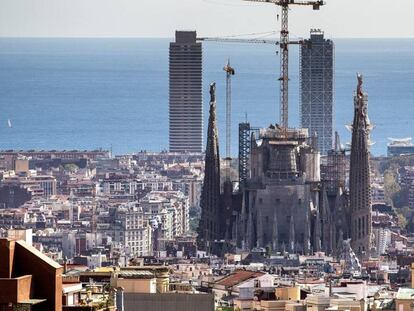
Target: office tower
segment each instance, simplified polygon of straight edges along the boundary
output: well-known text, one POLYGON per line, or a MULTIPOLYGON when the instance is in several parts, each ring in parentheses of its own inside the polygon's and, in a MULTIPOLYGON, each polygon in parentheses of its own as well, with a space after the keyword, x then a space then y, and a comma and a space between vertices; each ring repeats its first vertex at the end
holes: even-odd
POLYGON ((175 42, 170 42, 169 59, 169 145, 170 152, 202 152, 202 134, 203 124, 202 101, 202 48, 201 43, 196 42, 196 31, 177 31, 175 35, 175 42))
POLYGON ((219 212, 220 198, 220 162, 218 138, 218 133, 216 121, 215 84, 211 84, 210 89, 211 99, 210 104, 209 119, 207 137, 207 142, 205 158, 205 172, 203 186, 201 196, 201 217, 199 226, 198 239, 199 248, 209 250, 213 241, 221 238, 220 216, 219 212))
POLYGON ((370 132, 372 128, 368 116, 368 95, 362 91, 362 76, 358 74, 358 84, 357 91, 354 97, 354 118, 352 126, 351 156, 350 161, 350 189, 349 193, 350 197, 351 227, 351 244, 356 253, 360 255, 364 254, 369 255, 371 247, 371 234, 372 230, 371 209, 370 163, 369 160, 370 155, 369 150, 370 132))
POLYGON ((334 45, 332 41, 324 38, 324 33, 319 30, 311 30, 310 39, 306 40, 301 46, 300 57, 300 93, 301 102, 300 106, 301 124, 302 128, 308 128, 310 135, 317 134, 318 140, 318 148, 322 155, 326 155, 328 151, 332 149, 333 139, 333 121, 334 75, 334 45))

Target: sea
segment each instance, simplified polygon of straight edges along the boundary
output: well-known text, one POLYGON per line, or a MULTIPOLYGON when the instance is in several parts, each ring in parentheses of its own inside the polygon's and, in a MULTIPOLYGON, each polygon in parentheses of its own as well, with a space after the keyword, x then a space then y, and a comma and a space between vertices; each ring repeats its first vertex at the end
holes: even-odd
MULTIPOLYGON (((0 149, 112 149, 114 154, 132 153, 143 150, 160 151, 168 149, 168 52, 170 39, 114 39, 0 38, 0 149)), ((350 141, 350 132, 344 127, 353 121, 353 95, 357 84, 356 73, 362 73, 364 77, 364 88, 369 97, 369 118, 374 125, 371 152, 377 156, 386 154, 388 138, 414 137, 414 39, 334 39, 335 46, 335 128, 340 134, 341 143, 345 145, 350 141)), ((217 99, 220 146, 223 153, 225 148, 225 75, 223 67, 229 57, 236 72, 232 79, 232 154, 237 155, 238 123, 248 120, 254 127, 266 127, 279 121, 279 57, 276 53, 277 46, 266 44, 252 44, 205 42, 203 48, 204 126, 206 130, 208 116, 209 84, 214 80, 217 85, 217 99)), ((299 49, 293 46, 290 51, 289 126, 299 126, 299 49)))

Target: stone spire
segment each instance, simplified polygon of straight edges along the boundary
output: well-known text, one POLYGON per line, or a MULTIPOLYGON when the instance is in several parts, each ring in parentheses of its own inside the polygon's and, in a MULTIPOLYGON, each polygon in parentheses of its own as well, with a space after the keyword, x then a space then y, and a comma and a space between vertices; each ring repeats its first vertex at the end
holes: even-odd
POLYGON ((247 224, 246 244, 248 250, 249 249, 252 249, 254 246, 253 240, 254 238, 254 222, 252 208, 250 208, 247 224))
POLYGON ((311 236, 310 231, 311 229, 309 217, 309 209, 306 210, 305 221, 305 227, 304 238, 304 242, 303 251, 305 255, 308 255, 310 252, 310 240, 311 236))
POLYGON ((324 251, 328 254, 331 254, 332 250, 332 238, 333 240, 332 231, 332 223, 333 219, 329 203, 328 196, 327 187, 323 186, 322 189, 322 199, 321 212, 319 215, 321 222, 321 237, 323 237, 323 242, 321 239, 321 243, 323 246, 324 251))
POLYGON ((264 230, 263 225, 262 212, 260 208, 259 207, 257 214, 257 247, 259 248, 264 247, 264 230))
POLYGON ((368 116, 368 96, 362 91, 362 75, 358 74, 358 84, 356 93, 354 97, 354 118, 352 126, 352 135, 350 165, 350 188, 349 192, 350 198, 351 226, 351 245, 358 255, 364 255, 369 256, 371 245, 371 234, 372 230, 371 209, 370 167, 369 159, 370 157, 369 149, 371 125, 368 116))
POLYGON ((292 214, 290 217, 290 222, 289 239, 289 252, 291 253, 295 253, 295 233, 294 218, 292 214))
POLYGON ((316 252, 320 252, 321 250, 321 221, 320 217, 319 208, 317 208, 316 211, 315 223, 314 228, 314 251, 316 252))
POLYGON ((200 248, 208 250, 214 240, 219 239, 221 230, 219 205, 220 197, 220 160, 219 153, 218 134, 216 118, 215 83, 210 84, 210 95, 211 95, 208 126, 206 152, 205 150, 205 172, 200 204, 201 208, 201 216, 198 233, 198 243, 200 248))
POLYGON ((277 215, 277 211, 275 208, 274 213, 273 221, 272 240, 272 250, 275 254, 278 250, 279 245, 278 222, 277 215))
POLYGON ((246 208, 244 200, 242 200, 242 201, 241 220, 239 226, 240 230, 241 242, 241 246, 242 250, 246 250, 247 245, 246 244, 246 238, 247 230, 246 225, 247 227, 248 216, 246 212, 246 208))

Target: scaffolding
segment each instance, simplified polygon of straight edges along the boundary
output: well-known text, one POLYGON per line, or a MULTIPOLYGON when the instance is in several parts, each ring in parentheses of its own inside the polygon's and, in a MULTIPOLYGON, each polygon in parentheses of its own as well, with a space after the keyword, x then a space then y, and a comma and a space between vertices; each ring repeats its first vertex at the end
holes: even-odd
POLYGON ((336 195, 340 188, 344 189, 345 184, 346 180, 345 150, 333 150, 335 149, 329 151, 327 156, 324 176, 323 178, 326 183, 327 191, 328 195, 336 195))
POLYGON ((250 139, 250 123, 246 122, 243 123, 239 123, 239 189, 241 189, 248 177, 249 162, 250 148, 251 144, 250 139))
POLYGON ((326 158, 326 163, 322 167, 322 179, 325 183, 328 195, 336 195, 340 188, 344 189, 346 181, 346 150, 341 146, 338 132, 335 132, 334 148, 329 151, 326 158))

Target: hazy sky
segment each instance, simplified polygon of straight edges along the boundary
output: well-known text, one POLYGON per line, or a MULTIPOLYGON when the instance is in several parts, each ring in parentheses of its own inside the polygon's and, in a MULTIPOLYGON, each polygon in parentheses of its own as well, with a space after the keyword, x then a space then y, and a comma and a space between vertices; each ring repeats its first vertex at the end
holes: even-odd
MULTIPOLYGON (((242 34, 278 30, 280 24, 276 22, 277 6, 270 4, 258 4, 234 0, 0 0, 0 36, 17 37, 145 37, 173 37, 174 29, 195 29, 202 36, 242 34)), ((414 37, 414 0, 326 0, 327 5, 319 11, 313 11, 308 7, 297 7, 291 11, 290 24, 292 37, 306 36, 310 28, 322 28, 330 37, 414 37)))

